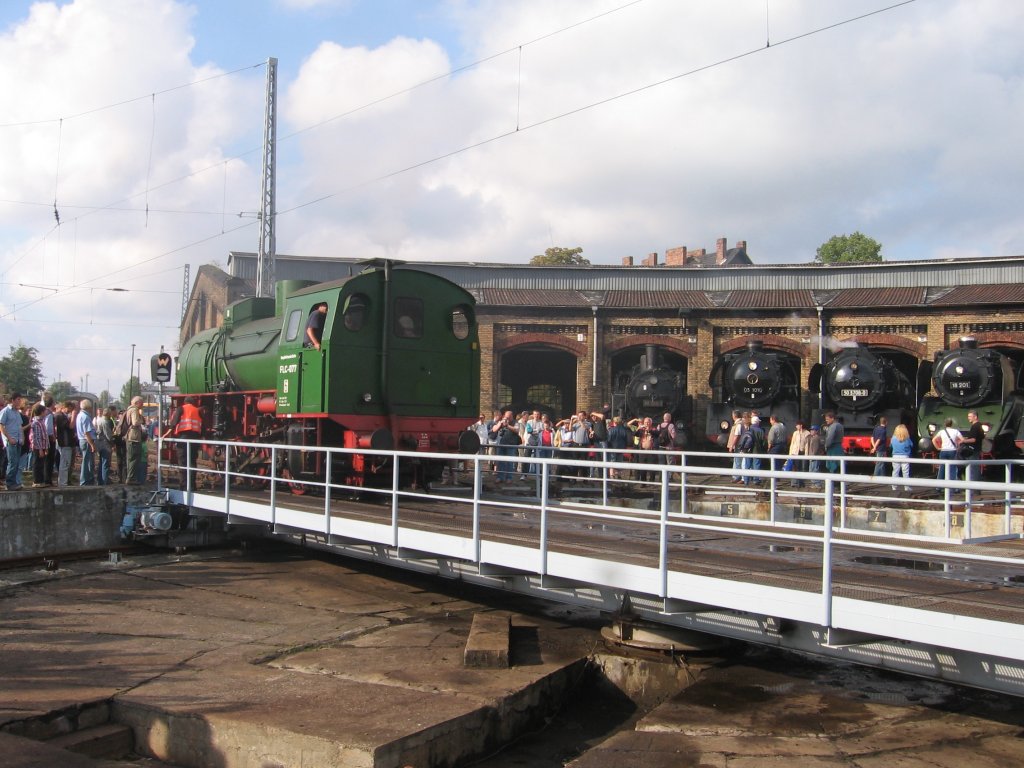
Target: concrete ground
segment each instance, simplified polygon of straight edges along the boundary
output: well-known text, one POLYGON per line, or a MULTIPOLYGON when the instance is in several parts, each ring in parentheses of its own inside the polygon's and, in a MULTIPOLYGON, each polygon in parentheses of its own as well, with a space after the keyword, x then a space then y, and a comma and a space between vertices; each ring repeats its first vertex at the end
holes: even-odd
MULTIPOLYGON (((980 768, 1024 764, 1024 701, 768 650, 740 648, 700 662, 696 683, 645 712, 612 687, 584 686, 584 658, 605 652, 592 617, 567 609, 294 549, 268 547, 236 552, 137 556, 117 565, 97 560, 64 564, 62 571, 0 571, 0 765, 12 768, 114 768, 124 761, 96 761, 55 748, 70 730, 113 721, 131 726, 138 749, 175 765, 226 768, 476 765, 480 768, 664 766, 848 766, 852 768, 980 768), (510 669, 466 668, 462 659, 473 617, 482 613, 512 617, 510 669)), ((630 680, 634 693, 652 685, 642 666, 601 657, 607 674, 630 680)))
POLYGON ((337 560, 281 549, 218 557, 148 555, 113 566, 96 562, 69 564, 64 572, 0 572, 0 725, 0 766, 59 765, 20 757, 30 747, 11 743, 16 736, 52 737, 73 729, 84 705, 110 701, 111 719, 131 725, 142 751, 179 764, 201 766, 343 766, 451 764, 490 751, 533 718, 543 719, 557 692, 581 674, 581 661, 592 649, 595 632, 512 612, 512 668, 472 669, 463 667, 463 652, 474 614, 495 609, 475 598, 433 590, 421 580, 394 572, 386 579, 371 567, 354 569, 337 560))

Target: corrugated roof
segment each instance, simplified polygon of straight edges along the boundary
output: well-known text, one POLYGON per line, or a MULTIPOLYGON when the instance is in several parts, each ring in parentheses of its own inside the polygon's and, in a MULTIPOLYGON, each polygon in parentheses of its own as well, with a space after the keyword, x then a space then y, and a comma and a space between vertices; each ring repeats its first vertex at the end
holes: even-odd
POLYGON ((731 290, 723 308, 733 309, 806 309, 815 307, 814 298, 810 290, 777 290, 765 291, 731 290))
POLYGON ((711 308, 713 305, 703 291, 633 291, 613 290, 606 292, 605 300, 603 306, 610 308, 651 308, 664 309, 687 308, 711 308))
POLYGON ((479 302, 484 305, 502 306, 543 307, 549 306, 566 307, 591 307, 591 302, 578 291, 569 290, 484 288, 479 291, 479 302))
POLYGON ((1024 302, 1024 285, 1017 283, 1007 284, 962 286, 954 288, 932 302, 933 306, 956 305, 991 304, 1000 304, 1005 303, 1012 304, 1024 302))
POLYGON ((856 308, 906 306, 921 306, 926 302, 925 289, 921 288, 879 288, 843 289, 826 305, 830 308, 856 308))

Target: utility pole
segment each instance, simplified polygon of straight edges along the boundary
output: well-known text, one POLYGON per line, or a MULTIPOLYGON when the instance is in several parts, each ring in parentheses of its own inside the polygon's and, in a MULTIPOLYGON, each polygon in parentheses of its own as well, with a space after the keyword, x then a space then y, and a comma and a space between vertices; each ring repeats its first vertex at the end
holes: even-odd
POLYGON ((258 297, 270 297, 274 296, 275 260, 276 243, 275 235, 276 201, 275 197, 276 151, 276 122, 277 58, 268 58, 267 63, 266 101, 264 135, 260 220, 260 239, 258 248, 256 293, 258 297))
POLYGON ((186 263, 184 266, 184 276, 182 294, 182 307, 181 312, 180 325, 184 323, 187 311, 189 301, 190 283, 190 264, 186 263))

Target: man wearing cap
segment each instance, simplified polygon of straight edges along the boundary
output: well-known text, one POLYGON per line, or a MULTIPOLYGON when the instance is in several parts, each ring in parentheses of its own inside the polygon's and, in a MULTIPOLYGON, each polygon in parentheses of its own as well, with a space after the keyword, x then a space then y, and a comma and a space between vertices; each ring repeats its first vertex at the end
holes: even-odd
POLYGON ((23 438, 22 421, 20 410, 22 406, 22 394, 15 392, 11 396, 8 403, 0 412, 0 431, 7 456, 7 463, 6 484, 7 490, 14 491, 22 490, 20 471, 23 438))

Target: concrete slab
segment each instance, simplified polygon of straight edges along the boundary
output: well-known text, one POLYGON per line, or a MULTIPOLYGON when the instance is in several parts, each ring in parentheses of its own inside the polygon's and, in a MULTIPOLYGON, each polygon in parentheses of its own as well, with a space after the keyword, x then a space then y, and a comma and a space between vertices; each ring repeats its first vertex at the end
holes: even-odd
POLYGON ((511 626, 510 617, 498 614, 475 614, 465 648, 463 658, 465 666, 480 668, 507 668, 509 664, 510 632, 511 626))
POLYGON ((753 650, 746 657, 705 671, 697 682, 637 721, 635 731, 618 733, 570 764, 574 768, 638 765, 709 766, 760 768, 767 766, 842 766, 862 768, 907 768, 1015 765, 1024 763, 1024 743, 1020 738, 1024 724, 1024 707, 1019 699, 837 663, 825 663, 794 654, 753 650))
POLYGON ((5 573, 0 599, 0 729, 50 737, 74 728, 80 704, 111 700, 112 719, 132 726, 137 744, 157 758, 187 766, 386 766, 448 764, 487 752, 533 720, 547 715, 595 642, 594 632, 503 610, 512 623, 512 669, 475 671, 462 666, 462 653, 474 615, 492 612, 482 593, 456 597, 431 590, 425 579, 359 564, 357 570, 336 559, 283 549, 226 556, 141 556, 114 568, 72 564, 58 576, 37 572, 5 573))

